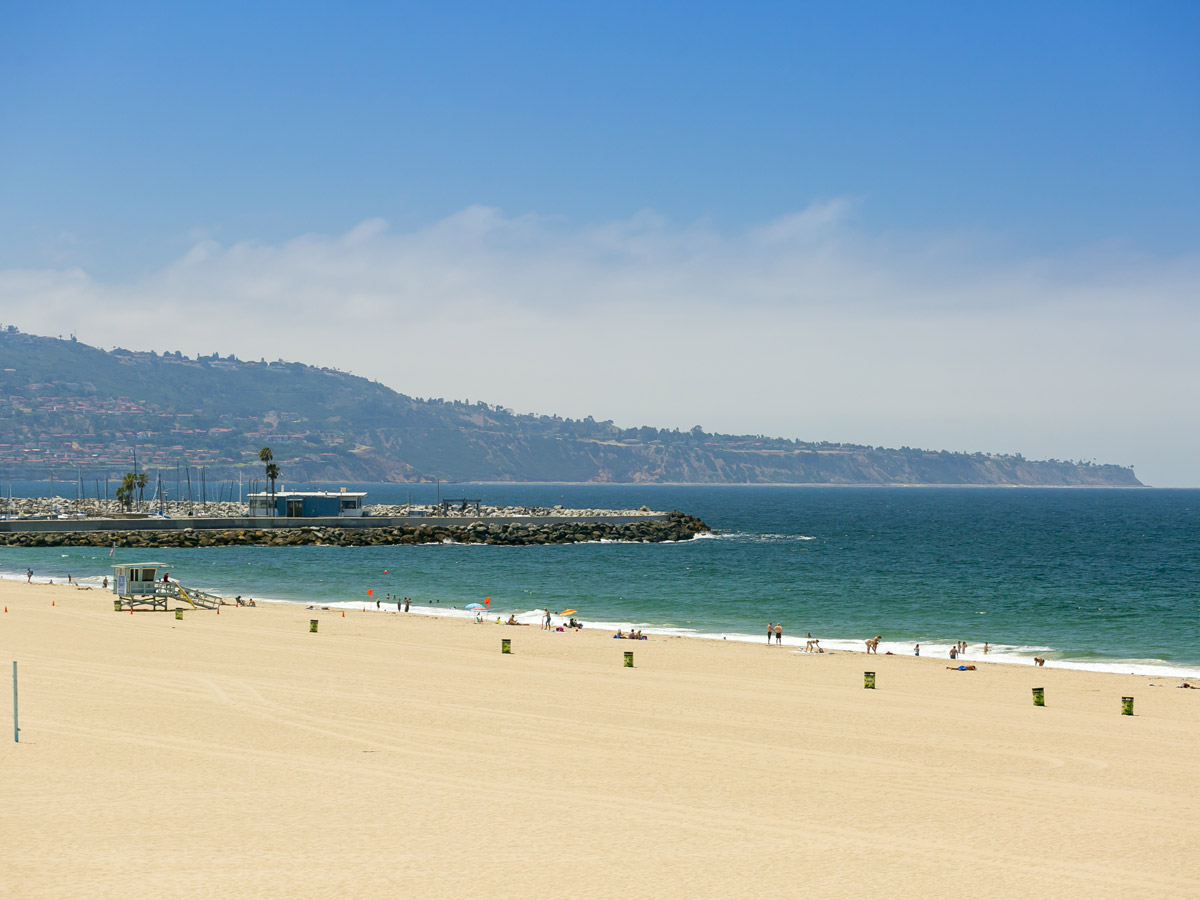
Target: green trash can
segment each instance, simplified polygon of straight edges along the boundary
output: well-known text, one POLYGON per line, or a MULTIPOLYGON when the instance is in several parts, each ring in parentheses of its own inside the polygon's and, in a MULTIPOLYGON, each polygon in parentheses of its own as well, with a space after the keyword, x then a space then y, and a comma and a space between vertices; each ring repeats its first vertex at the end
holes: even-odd
POLYGON ((318 619, 314 619, 310 621, 310 633, 318 633, 318 619))
POLYGON ((864 674, 864 689, 875 689, 876 686, 875 681, 875 672, 871 671, 866 671, 864 674))
POLYGON ((1040 687, 1036 687, 1032 689, 1032 695, 1033 705, 1039 707, 1045 707, 1044 688, 1040 687))
POLYGON ((118 599, 113 600, 114 607, 114 611, 120 612, 122 608, 122 602, 118 599))
POLYGON ((511 639, 502 639, 501 644, 501 654, 511 654, 511 639))
POLYGON ((176 620, 182 620, 183 616, 183 610, 181 609, 174 610, 176 620))
POLYGON ((624 667, 634 667, 634 656, 633 651, 624 651, 624 667))
POLYGON ((1122 697, 1122 715, 1130 716, 1134 716, 1134 698, 1130 696, 1122 697))

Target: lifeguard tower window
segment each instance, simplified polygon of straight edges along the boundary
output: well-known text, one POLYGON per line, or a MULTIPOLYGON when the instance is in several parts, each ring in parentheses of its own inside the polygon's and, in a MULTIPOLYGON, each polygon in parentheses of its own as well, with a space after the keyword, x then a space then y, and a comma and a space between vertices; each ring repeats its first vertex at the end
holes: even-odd
POLYGON ((356 497, 340 498, 340 509, 343 511, 352 510, 356 510, 360 508, 360 498, 356 497))
POLYGON ((288 499, 286 502, 286 516, 291 517, 299 517, 303 516, 303 499, 288 499))

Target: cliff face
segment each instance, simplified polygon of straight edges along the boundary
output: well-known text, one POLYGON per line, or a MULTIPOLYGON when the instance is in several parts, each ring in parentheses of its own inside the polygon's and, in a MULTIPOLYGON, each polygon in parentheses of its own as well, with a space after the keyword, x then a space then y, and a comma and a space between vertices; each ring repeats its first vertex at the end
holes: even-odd
POLYGON ((1029 461, 1021 457, 890 449, 689 431, 615 427, 614 423, 525 415, 487 404, 412 398, 346 373, 291 363, 248 362, 216 356, 191 359, 176 353, 105 352, 79 343, 26 335, 12 329, 0 332, 0 477, 36 479, 67 471, 97 478, 130 470, 136 451, 139 465, 150 470, 203 466, 209 478, 261 477, 258 449, 270 445, 287 481, 499 481, 755 483, 1055 485, 1139 486, 1131 468, 1056 461, 1029 461))

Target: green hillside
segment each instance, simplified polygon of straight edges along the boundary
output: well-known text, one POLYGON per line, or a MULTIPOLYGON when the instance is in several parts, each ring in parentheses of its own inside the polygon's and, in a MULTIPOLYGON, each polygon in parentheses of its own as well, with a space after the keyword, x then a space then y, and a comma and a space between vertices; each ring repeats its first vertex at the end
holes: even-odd
POLYGON ((24 334, 11 327, 0 331, 0 477, 31 480, 77 469, 89 478, 128 471, 135 454, 145 467, 205 466, 211 477, 262 476, 257 449, 270 445, 287 481, 494 481, 909 484, 1140 485, 1131 468, 1005 456, 882 448, 652 428, 620 428, 609 422, 516 414, 490 404, 413 398, 359 377, 298 363, 245 361, 219 356, 188 358, 176 352, 103 351, 78 342, 24 334))

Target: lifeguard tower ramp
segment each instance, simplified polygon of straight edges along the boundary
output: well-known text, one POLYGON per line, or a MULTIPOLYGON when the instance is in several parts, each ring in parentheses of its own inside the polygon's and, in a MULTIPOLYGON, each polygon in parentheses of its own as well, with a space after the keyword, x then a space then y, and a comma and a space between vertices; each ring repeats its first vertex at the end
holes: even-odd
POLYGON ((166 564, 150 562, 114 565, 113 590, 115 596, 114 609, 143 609, 167 611, 176 600, 177 608, 184 608, 182 604, 194 609, 216 609, 221 603, 220 597, 196 589, 188 588, 175 581, 160 579, 158 574, 161 569, 166 576, 166 564))

